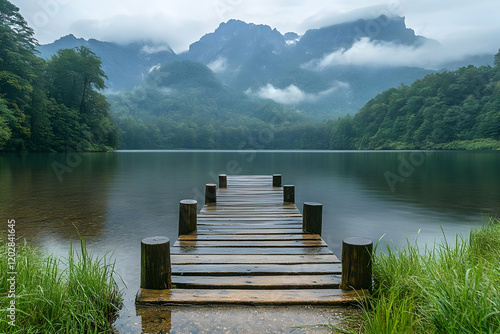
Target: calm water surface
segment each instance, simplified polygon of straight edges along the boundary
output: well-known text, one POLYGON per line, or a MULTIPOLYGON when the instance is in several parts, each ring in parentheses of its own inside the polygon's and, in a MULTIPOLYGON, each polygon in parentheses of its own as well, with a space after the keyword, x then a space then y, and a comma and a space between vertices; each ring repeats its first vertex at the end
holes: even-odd
POLYGON ((136 315, 134 297, 139 286, 140 264, 140 242, 143 238, 156 235, 165 235, 173 241, 177 238, 177 213, 179 200, 193 198, 203 203, 204 184, 217 182, 216 176, 220 173, 235 174, 265 174, 282 173, 284 184, 295 184, 296 204, 302 212, 302 202, 310 201, 323 203, 323 237, 336 254, 340 255, 341 239, 350 236, 366 236, 376 241, 382 236, 385 241, 399 245, 417 238, 420 245, 442 239, 444 231, 449 240, 454 240, 456 233, 466 235, 471 227, 479 227, 486 216, 500 214, 500 152, 315 152, 293 151, 282 152, 148 151, 123 151, 123 152, 76 154, 0 154, 0 217, 4 223, 0 230, 5 234, 8 219, 16 219, 17 235, 33 241, 51 253, 66 256, 70 241, 78 239, 78 230, 87 241, 91 252, 101 254, 112 251, 116 260, 116 268, 125 283, 125 306, 116 325, 120 332, 134 332, 141 327, 141 317, 136 315))

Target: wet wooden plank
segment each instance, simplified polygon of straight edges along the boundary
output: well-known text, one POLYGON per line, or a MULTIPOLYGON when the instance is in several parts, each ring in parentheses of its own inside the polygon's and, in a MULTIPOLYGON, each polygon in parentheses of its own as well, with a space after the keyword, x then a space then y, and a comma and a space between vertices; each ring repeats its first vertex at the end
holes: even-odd
POLYGON ((221 221, 216 220, 212 221, 206 221, 198 222, 197 226, 208 228, 212 227, 232 227, 230 226, 238 227, 238 226, 242 227, 246 227, 250 225, 253 227, 263 227, 276 228, 276 226, 290 226, 295 227, 302 226, 302 222, 294 221, 284 221, 280 220, 274 221, 247 221, 231 220, 221 221))
POLYGON ((340 263, 340 260, 334 254, 314 255, 278 255, 274 254, 270 255, 256 255, 252 254, 244 255, 232 254, 234 255, 172 255, 171 257, 172 263, 179 264, 250 264, 248 263, 257 264, 290 264, 313 263, 340 263))
POLYGON ((225 217, 198 217, 198 223, 209 222, 222 222, 226 221, 227 222, 233 221, 238 222, 246 222, 250 224, 257 222, 283 222, 287 223, 292 222, 301 222, 303 218, 299 217, 271 217, 263 219, 264 218, 258 218, 254 219, 250 218, 241 218, 235 217, 231 218, 225 217))
POLYGON ((207 240, 193 241, 189 240, 187 241, 179 240, 175 242, 174 247, 181 247, 185 246, 190 247, 249 247, 256 248, 295 247, 327 247, 328 245, 322 240, 274 240, 270 241, 266 240, 256 240, 252 241, 244 240, 207 240))
MULTIPOLYGON (((302 215, 293 213, 289 214, 271 215, 273 214, 257 214, 245 213, 240 215, 238 214, 216 215, 218 219, 223 218, 243 219, 250 220, 264 220, 268 218, 272 218, 293 217, 302 217, 300 216, 302 215)), ((198 214, 198 217, 203 218, 208 218, 212 215, 208 215, 198 214)))
POLYGON ((244 276, 176 276, 172 277, 172 283, 178 288, 201 289, 310 289, 314 288, 319 289, 326 289, 339 288, 341 281, 341 275, 291 275, 269 276, 253 276, 248 275, 244 276))
POLYGON ((276 235, 283 234, 303 234, 303 230, 302 227, 298 228, 270 228, 266 229, 252 228, 244 228, 232 229, 231 227, 225 228, 221 227, 216 229, 207 229, 199 228, 194 234, 198 235, 215 234, 245 235, 248 234, 272 234, 276 235))
POLYGON ((263 248, 241 247, 171 247, 171 254, 180 254, 203 255, 228 255, 235 254, 244 255, 248 254, 259 255, 309 255, 330 254, 334 253, 327 247, 283 247, 269 248, 261 247, 263 248))
POLYGON ((179 241, 232 241, 236 240, 255 241, 260 241, 297 240, 321 240, 321 236, 314 234, 289 234, 273 235, 265 234, 243 235, 228 235, 212 234, 210 235, 183 235, 178 238, 179 241))
POLYGON ((312 275, 325 274, 341 274, 341 264, 317 263, 312 264, 223 264, 225 265, 215 264, 183 265, 172 264, 172 276, 179 275, 236 275, 283 275, 306 274, 312 275))
POLYGON ((182 289, 160 290, 149 290, 141 289, 137 297, 137 302, 141 304, 169 305, 182 304, 234 304, 257 305, 338 305, 352 303, 358 300, 363 291, 347 291, 339 289, 302 289, 270 290, 266 289, 260 290, 224 289, 182 289))
POLYGON ((251 214, 268 215, 301 215, 297 210, 289 209, 282 209, 270 208, 266 210, 260 210, 257 208, 249 208, 235 207, 233 208, 226 208, 222 209, 218 208, 213 210, 201 210, 199 215, 205 216, 222 215, 222 216, 229 215, 247 215, 251 214))
POLYGON ((197 230, 210 230, 215 231, 218 229, 231 229, 235 230, 242 229, 287 229, 294 228, 302 230, 302 224, 245 224, 233 224, 229 225, 221 224, 215 225, 201 225, 197 227, 197 230))
MULTIPOLYGON (((217 206, 217 208, 224 208, 228 207, 229 208, 233 207, 252 208, 260 208, 258 207, 267 208, 272 208, 277 206, 276 203, 267 203, 263 202, 259 204, 249 202, 245 200, 245 201, 238 202, 234 202, 218 201, 217 206)), ((279 205, 285 208, 294 208, 298 210, 298 208, 293 204, 284 204, 280 202, 280 204, 279 205)), ((224 199, 227 197, 221 196, 219 194, 218 198, 220 199, 224 199)), ((232 196, 227 196, 228 199, 232 199, 232 196)))

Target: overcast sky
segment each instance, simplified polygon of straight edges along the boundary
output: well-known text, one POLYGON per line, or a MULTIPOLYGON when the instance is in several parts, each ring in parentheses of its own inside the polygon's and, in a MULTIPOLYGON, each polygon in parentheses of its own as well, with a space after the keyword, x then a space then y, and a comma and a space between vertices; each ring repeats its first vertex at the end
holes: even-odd
POLYGON ((388 14, 405 16, 407 26, 415 30, 417 34, 436 40, 453 52, 473 54, 480 53, 496 53, 500 47, 500 0, 392 0, 377 2, 368 0, 174 0, 9 0, 20 8, 21 13, 35 30, 36 36, 40 43, 45 44, 71 33, 78 37, 89 38, 122 43, 143 39, 166 42, 178 53, 187 50, 190 44, 196 41, 205 34, 214 31, 221 22, 234 18, 250 23, 265 24, 277 29, 282 33, 291 31, 303 34, 307 29, 325 26, 361 17, 371 19, 383 14, 388 14))

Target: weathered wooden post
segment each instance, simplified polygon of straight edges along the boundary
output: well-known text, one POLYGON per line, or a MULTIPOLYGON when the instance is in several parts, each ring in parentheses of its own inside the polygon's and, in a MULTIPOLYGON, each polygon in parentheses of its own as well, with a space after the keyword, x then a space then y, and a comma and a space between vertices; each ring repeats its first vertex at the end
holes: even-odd
POLYGON ((294 185, 284 185, 283 188, 283 193, 284 197, 283 202, 286 203, 295 203, 295 194, 294 185))
POLYGON ((341 289, 372 289, 372 262, 373 242, 369 238, 359 237, 350 237, 343 240, 342 249, 342 278, 341 289))
POLYGON ((303 206, 303 229, 304 233, 317 234, 321 235, 322 231, 322 204, 313 202, 305 202, 303 206))
POLYGON ((157 236, 143 239, 141 243, 141 288, 148 289, 169 289, 172 287, 171 278, 170 241, 167 237, 157 236))
POLYGON ((205 193, 205 204, 215 204, 216 202, 216 193, 217 185, 215 184, 206 184, 205 193))
POLYGON ((281 187, 282 183, 282 178, 281 174, 273 174, 273 187, 281 187))
POLYGON ((227 175, 225 174, 220 174, 219 177, 219 188, 227 188, 227 175))
POLYGON ((179 217, 179 226, 178 230, 179 236, 189 234, 197 230, 197 201, 188 199, 188 200, 180 200, 179 217))

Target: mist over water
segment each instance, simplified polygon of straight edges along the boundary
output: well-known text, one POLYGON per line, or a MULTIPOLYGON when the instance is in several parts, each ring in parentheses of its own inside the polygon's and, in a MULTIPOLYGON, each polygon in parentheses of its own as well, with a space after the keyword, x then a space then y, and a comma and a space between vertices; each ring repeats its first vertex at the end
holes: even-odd
MULTIPOLYGON (((31 154, 0 154, 0 215, 3 221, 15 218, 18 236, 35 242, 51 253, 66 256, 70 241, 76 241, 79 232, 88 243, 89 251, 98 254, 113 252, 117 270, 125 284, 125 306, 116 328, 132 322, 141 323, 135 314, 134 298, 139 286, 140 264, 140 241, 147 236, 164 235, 175 241, 177 237, 178 207, 180 199, 198 199, 198 210, 202 207, 205 183, 217 183, 217 174, 266 174, 281 173, 284 185, 295 184, 296 204, 301 211, 303 202, 318 202, 323 204, 323 237, 335 254, 340 255, 342 239, 349 236, 366 236, 376 241, 381 237, 390 244, 402 245, 408 240, 413 241, 418 237, 419 245, 442 239, 444 230, 449 241, 453 242, 457 233, 467 236, 471 227, 479 227, 488 215, 500 215, 500 152, 327 152, 293 151, 124 151, 105 153, 31 154)), ((6 222, 0 229, 4 233, 7 228, 6 222)))

